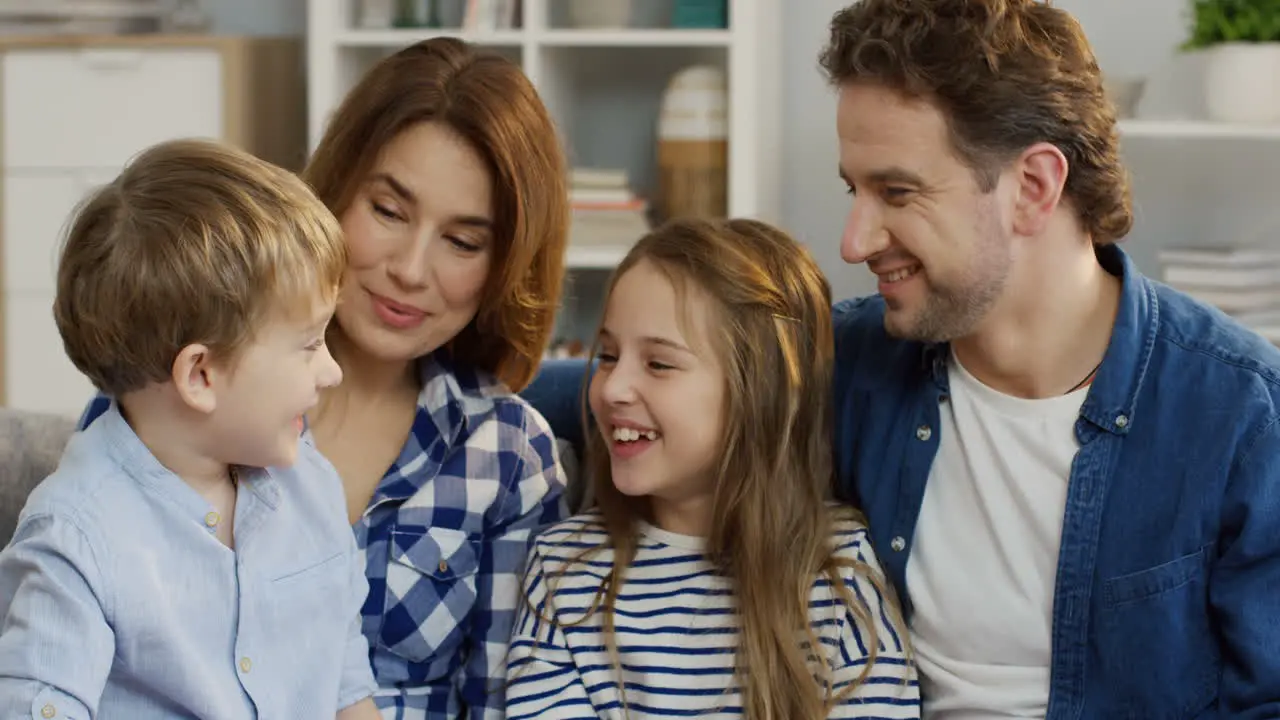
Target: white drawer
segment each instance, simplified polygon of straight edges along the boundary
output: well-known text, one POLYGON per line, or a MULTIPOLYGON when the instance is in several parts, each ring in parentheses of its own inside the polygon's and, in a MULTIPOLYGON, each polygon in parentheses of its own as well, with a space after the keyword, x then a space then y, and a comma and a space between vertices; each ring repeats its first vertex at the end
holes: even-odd
POLYGON ((3 57, 3 163, 8 168, 34 168, 119 167, 143 148, 174 137, 222 137, 222 64, 217 50, 198 48, 63 48, 7 50, 3 57))
POLYGON ((3 182, 3 248, 4 288, 10 292, 53 292, 56 287, 56 267, 65 234, 70 228, 73 211, 92 189, 111 181, 118 172, 111 170, 61 170, 45 171, 19 170, 5 172, 3 182))
POLYGON ((67 357, 53 318, 53 293, 8 293, 5 298, 5 374, 6 406, 16 409, 55 413, 77 418, 95 393, 92 383, 76 369, 67 357))

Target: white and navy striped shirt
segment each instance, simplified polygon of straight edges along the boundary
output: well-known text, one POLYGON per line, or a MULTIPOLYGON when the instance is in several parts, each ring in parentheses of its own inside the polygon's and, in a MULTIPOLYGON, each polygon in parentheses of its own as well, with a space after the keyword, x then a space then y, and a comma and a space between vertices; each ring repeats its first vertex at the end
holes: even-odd
MULTIPOLYGON (((615 615, 615 629, 629 718, 670 717, 742 717, 735 673, 737 635, 730 583, 704 558, 702 540, 643 525, 636 555, 620 590, 615 615)), ((606 548, 578 561, 584 548, 604 546, 607 537, 598 515, 583 515, 555 525, 534 542, 524 587, 528 602, 518 615, 508 657, 507 719, 623 718, 623 700, 602 630, 604 614, 598 611, 581 621, 612 565, 612 551, 606 548)), ((869 605, 880 651, 866 681, 830 714, 832 718, 920 718, 917 675, 905 652, 905 640, 886 616, 881 595, 867 579, 853 570, 840 570, 851 591, 869 605)), ((811 624, 833 668, 837 692, 859 676, 867 662, 867 628, 859 626, 825 579, 817 579, 810 597, 811 624)), ((833 544, 839 557, 859 560, 880 573, 865 527, 851 522, 838 523, 833 544)))

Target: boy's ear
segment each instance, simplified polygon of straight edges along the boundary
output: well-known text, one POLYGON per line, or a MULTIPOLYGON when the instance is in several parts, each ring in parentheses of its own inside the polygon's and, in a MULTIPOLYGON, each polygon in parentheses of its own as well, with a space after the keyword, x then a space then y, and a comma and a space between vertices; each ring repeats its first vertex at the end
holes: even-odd
POLYGON ((212 413, 217 405, 216 392, 220 379, 220 369, 215 365, 211 351, 207 346, 199 344, 185 346, 178 354, 172 366, 172 380, 179 396, 189 407, 203 413, 212 413))

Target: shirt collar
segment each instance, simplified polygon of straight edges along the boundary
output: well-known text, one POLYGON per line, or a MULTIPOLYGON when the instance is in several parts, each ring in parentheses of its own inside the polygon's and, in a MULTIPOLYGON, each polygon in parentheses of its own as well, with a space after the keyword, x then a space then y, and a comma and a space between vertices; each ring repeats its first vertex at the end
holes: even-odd
MULTIPOLYGON (((1099 262, 1106 271, 1121 279, 1122 287, 1119 304, 1109 345, 1081 410, 1081 415, 1101 429, 1118 434, 1126 434, 1132 427, 1138 396, 1149 366, 1159 323, 1159 305, 1154 286, 1139 270, 1130 257, 1116 244, 1095 246, 1095 253, 1099 262)), ((946 372, 950 343, 930 343, 923 346, 921 356, 922 368, 945 392, 948 387, 946 372)))
POLYGON ((451 447, 468 434, 473 427, 484 420, 492 411, 495 396, 508 394, 506 388, 489 373, 454 363, 446 351, 441 349, 420 359, 418 365, 421 381, 421 388, 418 399, 419 411, 427 413, 431 418, 441 438, 451 447))
MULTIPOLYGON (((112 402, 99 418, 86 431, 99 427, 110 455, 120 469, 152 492, 167 498, 184 508, 202 517, 207 510, 207 502, 182 479, 162 464, 147 447, 122 415, 118 402, 112 402)), ((270 508, 275 509, 281 500, 279 484, 271 469, 245 467, 236 469, 239 488, 248 488, 270 508)))

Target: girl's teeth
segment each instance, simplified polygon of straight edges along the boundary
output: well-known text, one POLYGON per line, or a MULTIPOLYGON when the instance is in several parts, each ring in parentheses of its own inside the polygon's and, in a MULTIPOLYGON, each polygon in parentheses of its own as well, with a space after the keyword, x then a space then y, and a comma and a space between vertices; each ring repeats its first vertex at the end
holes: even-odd
POLYGON ((657 433, 653 431, 642 431, 632 428, 625 428, 619 427, 614 429, 613 434, 613 438, 618 441, 625 442, 633 442, 643 438, 652 441, 657 439, 657 433))

